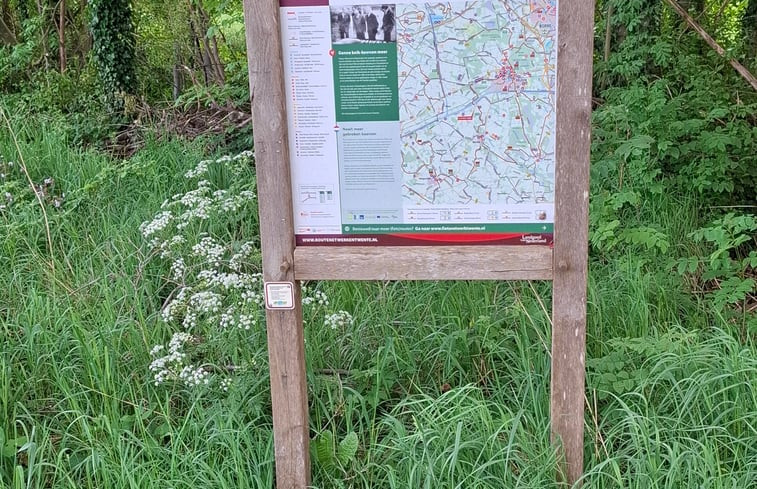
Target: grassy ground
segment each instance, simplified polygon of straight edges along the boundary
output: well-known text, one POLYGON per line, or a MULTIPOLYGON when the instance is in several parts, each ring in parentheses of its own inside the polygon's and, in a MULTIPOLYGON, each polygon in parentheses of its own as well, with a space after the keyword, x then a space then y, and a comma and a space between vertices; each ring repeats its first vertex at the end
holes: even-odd
MULTIPOLYGON (((12 488, 272 488, 274 471, 264 329, 259 319, 253 328, 222 332, 208 323, 193 330, 193 356, 203 361, 212 381, 192 388, 179 381, 155 384, 150 350, 181 328, 161 320, 161 309, 175 297, 178 282, 171 279, 171 261, 155 255, 139 228, 160 210, 162 201, 195 189, 198 182, 183 175, 203 158, 200 145, 174 142, 151 142, 130 161, 113 161, 97 153, 72 150, 51 125, 16 122, 17 148, 6 126, 0 132, 0 158, 17 163, 1 185, 14 193, 14 205, 0 214, 0 486, 12 488), (32 181, 56 180, 45 205, 48 224, 19 167, 19 149, 32 181), (65 192, 62 206, 55 209, 54 197, 65 192)), ((554 487, 555 453, 549 442, 549 317, 549 284, 521 282, 375 283, 308 283, 313 302, 305 311, 314 487, 463 488, 554 487), (324 317, 344 309, 353 319, 324 325, 324 317)), ((667 268, 668 256, 629 250, 592 257, 589 293, 585 488, 750 488, 757 482, 757 349, 741 320, 719 314, 687 291, 681 279, 667 268)), ((644 208, 641 220, 665 230, 680 245, 671 256, 690 251, 686 224, 697 219, 693 201, 663 197, 644 208)), ((228 245, 254 239, 254 201, 221 226, 203 223, 183 229, 192 244, 206 231, 228 245)), ((227 189, 240 181, 252 185, 253 175, 249 168, 235 180, 213 173, 212 184, 227 189)), ((254 273, 254 257, 245 265, 254 273)))

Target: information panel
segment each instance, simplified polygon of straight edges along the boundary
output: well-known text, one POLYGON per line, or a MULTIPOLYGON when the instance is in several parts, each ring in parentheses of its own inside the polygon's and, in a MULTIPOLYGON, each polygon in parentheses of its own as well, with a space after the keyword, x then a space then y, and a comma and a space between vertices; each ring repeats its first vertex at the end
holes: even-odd
POLYGON ((295 227, 297 245, 552 244, 555 192, 557 0, 490 0, 431 2, 357 3, 353 0, 280 0, 295 227))

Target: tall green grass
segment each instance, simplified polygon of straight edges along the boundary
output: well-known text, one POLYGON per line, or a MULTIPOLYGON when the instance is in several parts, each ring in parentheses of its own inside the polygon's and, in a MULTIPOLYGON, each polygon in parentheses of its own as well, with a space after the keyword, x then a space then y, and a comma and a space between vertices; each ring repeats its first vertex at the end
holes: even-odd
MULTIPOLYGON (((51 176, 67 195, 62 210, 49 209, 52 250, 48 249, 40 208, 33 200, 11 215, 0 215, 0 422, 0 486, 12 488, 211 488, 272 487, 274 482, 270 405, 265 363, 239 374, 229 392, 153 385, 148 351, 171 333, 156 319, 168 293, 165 267, 151 259, 138 230, 139 224, 155 215, 164 199, 188 189, 183 173, 203 157, 201 145, 176 141, 152 141, 131 160, 114 161, 96 152, 71 149, 56 128, 15 120, 14 125, 30 175, 36 182, 51 176)), ((332 436, 337 444, 354 431, 359 442, 354 456, 333 462, 313 454, 314 487, 454 488, 555 487, 556 453, 549 441, 549 283, 479 282, 367 283, 325 282, 310 285, 327 294, 333 308, 349 311, 356 320, 340 329, 325 328, 317 315, 305 325, 312 439, 316 442, 332 436)), ((757 479, 757 357, 753 338, 743 336, 738 325, 708 309, 667 267, 667 257, 627 249, 616 255, 593 258, 589 289, 588 368, 584 487, 604 488, 750 488, 757 479)), ((648 218, 680 243, 679 254, 690 251, 683 222, 697 214, 694 201, 664 197, 649 203, 648 218)), ((241 340, 250 357, 264 356, 265 336, 261 328, 241 340)), ((15 146, 4 128, 0 133, 0 154, 7 160, 19 160, 15 146)))

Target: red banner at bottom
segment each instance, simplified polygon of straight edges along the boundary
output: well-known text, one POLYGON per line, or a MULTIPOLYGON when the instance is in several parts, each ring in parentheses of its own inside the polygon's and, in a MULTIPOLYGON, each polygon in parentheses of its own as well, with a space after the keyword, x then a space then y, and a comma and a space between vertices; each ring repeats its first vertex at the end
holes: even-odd
POLYGON ((296 246, 443 246, 466 245, 532 245, 553 246, 553 233, 506 233, 442 234, 434 233, 432 234, 375 234, 345 235, 296 235, 296 246))

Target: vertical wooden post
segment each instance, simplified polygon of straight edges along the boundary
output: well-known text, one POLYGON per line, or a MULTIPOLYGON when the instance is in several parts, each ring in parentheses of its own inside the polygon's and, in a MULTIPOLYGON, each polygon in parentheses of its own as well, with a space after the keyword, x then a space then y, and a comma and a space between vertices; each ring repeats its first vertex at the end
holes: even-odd
POLYGON ((593 39, 594 1, 561 1, 558 8, 559 34, 558 39, 557 98, 556 186, 554 256, 551 391, 551 425, 553 441, 561 446, 561 464, 559 476, 572 485, 581 477, 583 470, 586 306, 588 242, 588 199, 593 39))
POLYGON ((294 309, 266 311, 274 431, 276 474, 276 488, 281 489, 303 489, 310 484, 309 425, 304 353, 302 310, 299 284, 294 280, 293 253, 295 245, 291 185, 283 63, 280 34, 279 0, 244 0, 244 10, 252 103, 255 159, 260 212, 260 232, 262 245, 264 282, 292 283, 294 309))

